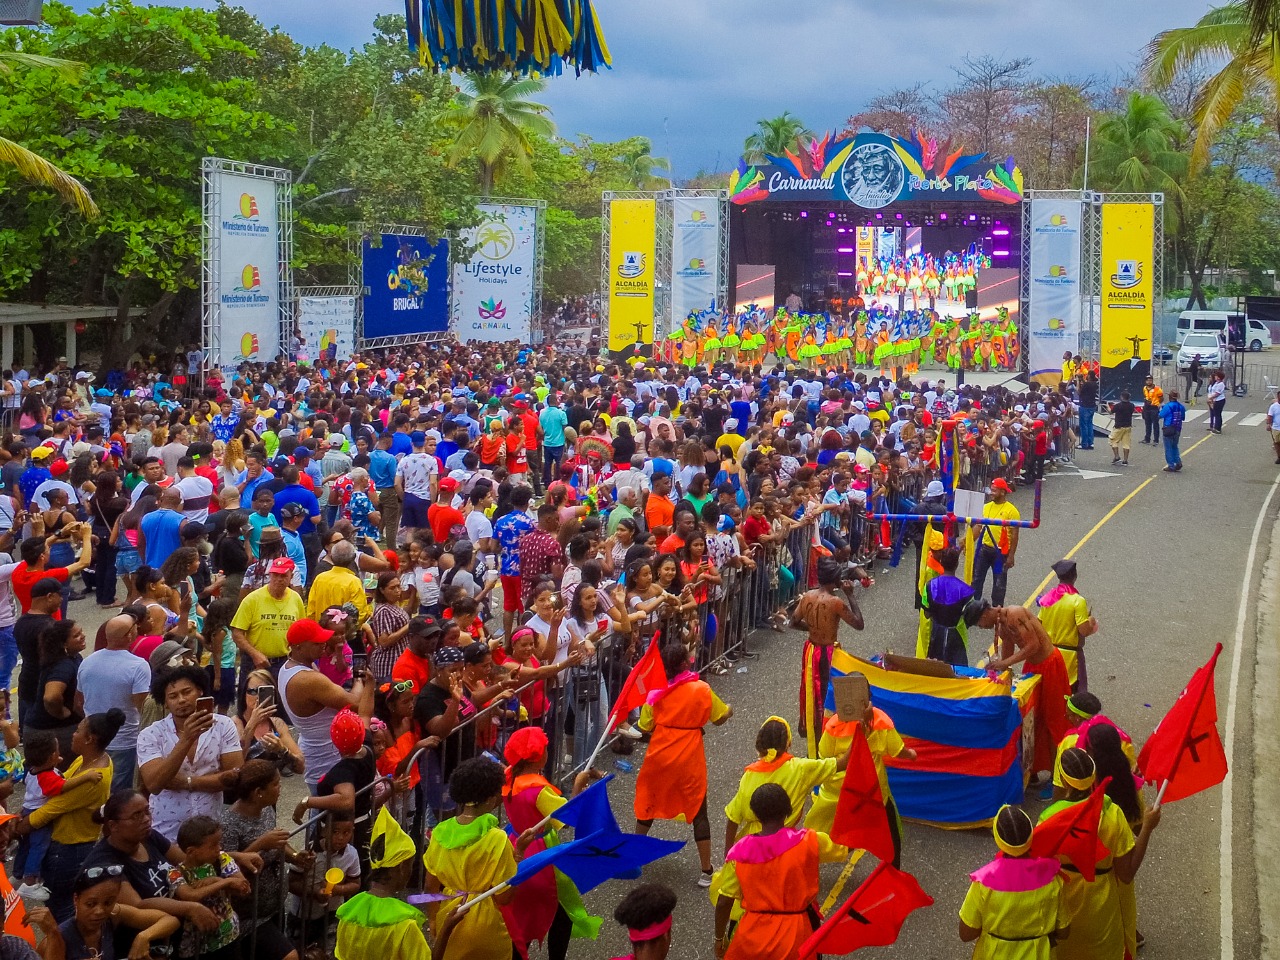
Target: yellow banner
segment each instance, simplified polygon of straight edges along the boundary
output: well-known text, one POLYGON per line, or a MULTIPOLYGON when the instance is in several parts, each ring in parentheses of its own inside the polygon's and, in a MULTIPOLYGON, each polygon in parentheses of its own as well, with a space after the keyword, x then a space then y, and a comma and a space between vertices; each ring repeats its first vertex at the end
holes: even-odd
POLYGON ((872 227, 863 226, 856 228, 856 257, 858 270, 869 270, 869 266, 875 255, 875 241, 872 227))
POLYGON ((1110 400, 1126 389, 1136 397, 1150 369, 1153 331, 1153 284, 1155 229, 1155 207, 1151 204, 1108 203, 1102 205, 1100 364, 1102 368, 1102 394, 1110 400))
POLYGON ((608 344, 611 351, 627 351, 637 344, 652 345, 654 329, 654 277, 656 200, 651 199, 636 200, 615 200, 610 203, 609 312, 608 344))

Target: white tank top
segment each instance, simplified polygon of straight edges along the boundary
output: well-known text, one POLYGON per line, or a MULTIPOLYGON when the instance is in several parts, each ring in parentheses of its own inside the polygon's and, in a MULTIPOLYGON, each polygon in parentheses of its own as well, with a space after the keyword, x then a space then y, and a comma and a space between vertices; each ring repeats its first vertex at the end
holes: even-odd
POLYGON ((288 687, 294 677, 313 668, 296 664, 288 659, 279 671, 278 680, 280 691, 280 700, 290 721, 297 731, 297 740, 306 764, 304 779, 307 784, 316 785, 323 777, 341 758, 339 751, 333 743, 330 731, 332 722, 338 711, 329 707, 322 707, 313 716, 303 718, 295 715, 289 705, 288 687))

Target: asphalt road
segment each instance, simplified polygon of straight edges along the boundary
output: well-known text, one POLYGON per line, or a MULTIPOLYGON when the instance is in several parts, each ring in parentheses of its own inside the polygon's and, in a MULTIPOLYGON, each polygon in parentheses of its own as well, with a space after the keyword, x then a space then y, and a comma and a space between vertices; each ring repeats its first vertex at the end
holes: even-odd
MULTIPOLYGON (((1217 671, 1219 725, 1225 739, 1233 704, 1235 715, 1230 845, 1222 856, 1223 786, 1169 806, 1138 877, 1139 926, 1146 937, 1145 960, 1254 957, 1261 955, 1259 901, 1275 903, 1258 892, 1280 879, 1275 842, 1257 858, 1254 834, 1254 707, 1276 716, 1276 677, 1254 689, 1259 581, 1268 560, 1279 496, 1272 500, 1261 525, 1247 593, 1242 601, 1242 587, 1260 509, 1274 488, 1278 470, 1259 415, 1271 398, 1251 393, 1246 400, 1229 399, 1225 434, 1206 433, 1202 406, 1184 432, 1185 469, 1176 475, 1162 473, 1163 449, 1136 445, 1128 468, 1114 467, 1104 441, 1046 478, 1041 528, 1023 532, 1016 568, 1011 572, 1008 603, 1029 600, 1053 564, 1091 533, 1074 555, 1080 567, 1079 587, 1100 620, 1101 632, 1089 641, 1090 688, 1102 699, 1106 713, 1141 744, 1217 641, 1226 646, 1217 671), (1243 607, 1243 643, 1234 698, 1231 683, 1237 625, 1243 607), (1231 877, 1230 896, 1223 898, 1223 875, 1231 877), (1224 909, 1230 938, 1222 937, 1224 909)), ((736 713, 729 723, 707 731, 713 849, 717 866, 723 853, 724 806, 734 793, 742 767, 755 759, 752 744, 758 725, 773 712, 796 720, 802 633, 756 633, 751 646, 762 655, 741 672, 710 680, 736 713)), ((935 899, 935 905, 912 916, 895 946, 877 951, 878 956, 922 960, 969 957, 972 949, 957 940, 957 913, 971 873, 995 854, 987 831, 951 832, 906 823, 903 864, 935 899)), ((846 629, 841 643, 856 654, 913 651, 916 620, 911 607, 912 578, 906 567, 894 570, 877 563, 875 587, 859 594, 867 624, 860 634, 846 629)), ((645 879, 669 883, 679 894, 672 960, 713 958, 713 910, 706 890, 697 887, 698 861, 691 841, 682 852, 646 868, 645 879)), ((569 956, 600 958, 627 954, 629 947, 610 913, 627 885, 615 880, 590 893, 588 908, 607 919, 597 944, 573 944, 569 956)), ((611 801, 624 829, 630 821, 634 775, 615 770, 607 752, 599 766, 616 773, 611 801)), ((87 599, 70 608, 90 636, 105 616, 87 599)), ((1278 768, 1267 765, 1257 794, 1280 797, 1278 768)), ((673 839, 692 839, 687 825, 658 822, 653 835, 673 839)), ((823 867, 823 898, 838 879, 840 864, 823 867)), ((1031 491, 1023 488, 1013 497, 1026 519, 1031 515, 1031 491)), ((289 780, 279 809, 289 811, 301 781, 289 780)), ((868 873, 875 860, 858 863, 845 894, 868 873)), ((1026 805, 1034 816, 1042 806, 1032 799, 1026 805)), ((627 760, 639 767, 643 747, 627 760)))
MULTIPOLYGON (((1253 683, 1258 581, 1271 544, 1271 523, 1280 499, 1273 499, 1265 517, 1244 608, 1244 640, 1235 699, 1230 686, 1242 587, 1258 514, 1278 475, 1264 428, 1239 424, 1264 400, 1229 401, 1225 433, 1209 435, 1202 414, 1184 430, 1184 471, 1165 475, 1162 449, 1137 445, 1128 468, 1113 467, 1105 442, 1076 455, 1079 469, 1065 468, 1046 478, 1041 528, 1024 532, 1009 590, 1009 603, 1029 600, 1054 561, 1065 555, 1122 501, 1133 495, 1074 555, 1080 567, 1079 587, 1101 622, 1101 632, 1089 642, 1090 687, 1103 701, 1105 712, 1141 744, 1193 673, 1220 640, 1225 647, 1217 672, 1219 727, 1226 739, 1229 711, 1237 703, 1232 782, 1233 841, 1222 858, 1223 786, 1167 807, 1138 879, 1139 927, 1146 937, 1145 960, 1259 956, 1259 880, 1253 846, 1253 683), (1226 907, 1231 939, 1224 945, 1221 933, 1224 870, 1232 879, 1226 907)), ((771 713, 796 717, 801 633, 757 635, 761 656, 742 673, 711 679, 714 687, 736 710, 730 723, 707 731, 713 847, 717 864, 722 853, 724 806, 732 795, 742 767, 753 760, 752 742, 758 725, 771 713)), ((960 958, 972 954, 957 938, 957 913, 971 873, 995 854, 988 832, 948 832, 907 823, 903 862, 937 902, 909 919, 898 944, 876 955, 907 958, 960 958)), ((861 597, 867 625, 861 634, 847 630, 841 642, 855 653, 911 649, 915 630, 909 573, 876 568, 877 584, 861 597)), ((681 853, 646 868, 645 879, 670 883, 681 896, 671 956, 677 960, 712 957, 713 915, 707 892, 696 886, 699 870, 692 842, 681 853)), ((627 953, 620 928, 608 921, 595 948, 575 947, 570 956, 606 957, 627 953)), ((606 919, 626 886, 615 881, 592 892, 587 904, 606 919)), ((622 824, 630 806, 635 775, 617 773, 612 802, 622 824)), ((674 839, 692 838, 687 825, 660 822, 653 835, 674 839)), ((835 864, 823 869, 824 898, 841 870, 835 864)), ((1026 518, 1031 513, 1031 492, 1023 489, 1014 498, 1026 518)), ((865 876, 874 862, 870 856, 857 866, 850 887, 865 876)))

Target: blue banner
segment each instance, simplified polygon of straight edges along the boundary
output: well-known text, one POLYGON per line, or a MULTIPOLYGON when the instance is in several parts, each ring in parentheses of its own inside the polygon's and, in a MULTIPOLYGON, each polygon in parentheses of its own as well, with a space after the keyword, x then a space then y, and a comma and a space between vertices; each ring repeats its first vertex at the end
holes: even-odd
POLYGON ((367 340, 384 337, 447 332, 449 328, 449 241, 443 238, 433 245, 425 237, 381 234, 381 247, 375 247, 367 236, 363 242, 362 275, 366 293, 363 299, 364 319, 363 337, 367 340))

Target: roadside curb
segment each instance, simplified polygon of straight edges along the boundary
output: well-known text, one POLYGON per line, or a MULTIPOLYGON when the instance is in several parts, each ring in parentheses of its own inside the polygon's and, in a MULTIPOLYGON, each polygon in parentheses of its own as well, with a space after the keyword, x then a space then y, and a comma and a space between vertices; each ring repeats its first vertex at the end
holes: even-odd
POLYGON ((1253 701, 1254 719, 1253 798, 1254 860, 1256 871, 1260 929, 1260 955, 1263 960, 1280 960, 1280 913, 1262 905, 1280 903, 1280 823, 1274 815, 1280 804, 1280 743, 1273 735, 1280 726, 1280 585, 1280 523, 1274 523, 1268 554, 1262 569, 1258 607, 1253 701))

